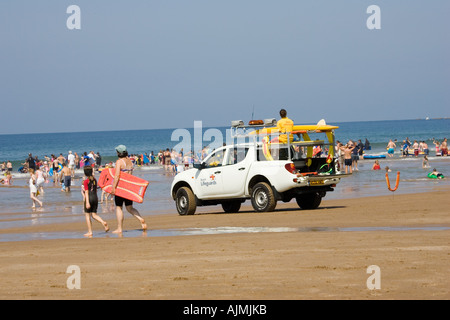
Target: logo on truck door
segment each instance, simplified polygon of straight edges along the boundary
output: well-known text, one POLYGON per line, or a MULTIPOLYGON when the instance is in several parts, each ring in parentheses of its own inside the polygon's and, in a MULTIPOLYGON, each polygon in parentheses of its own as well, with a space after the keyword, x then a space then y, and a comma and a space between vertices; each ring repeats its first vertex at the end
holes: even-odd
POLYGON ((207 187, 211 185, 216 185, 217 183, 216 179, 215 181, 215 176, 213 173, 209 178, 209 180, 205 178, 201 178, 200 181, 200 185, 203 186, 207 186, 207 187))

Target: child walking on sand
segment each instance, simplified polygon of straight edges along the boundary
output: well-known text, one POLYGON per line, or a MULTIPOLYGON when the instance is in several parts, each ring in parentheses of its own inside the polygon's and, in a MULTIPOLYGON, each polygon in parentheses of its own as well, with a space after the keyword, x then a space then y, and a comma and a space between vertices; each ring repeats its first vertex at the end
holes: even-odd
POLYGON ((97 189, 97 182, 93 175, 93 170, 91 166, 84 167, 84 171, 86 178, 83 183, 82 190, 83 199, 84 203, 84 208, 85 216, 88 228, 88 232, 83 236, 93 237, 91 217, 100 223, 104 226, 105 232, 109 231, 109 228, 107 224, 101 217, 97 215, 98 202, 97 189))

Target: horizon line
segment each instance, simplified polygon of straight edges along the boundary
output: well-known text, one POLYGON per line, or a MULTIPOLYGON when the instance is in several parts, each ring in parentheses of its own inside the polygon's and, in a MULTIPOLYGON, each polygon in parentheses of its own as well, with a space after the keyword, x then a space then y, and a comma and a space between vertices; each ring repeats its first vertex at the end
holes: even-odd
MULTIPOLYGON (((159 130, 175 130, 181 128, 147 128, 145 129, 130 129, 108 130, 81 131, 66 131, 44 132, 39 132, 17 133, 0 133, 0 136, 15 135, 21 135, 44 134, 61 134, 84 133, 96 133, 105 132, 136 131, 159 130)), ((433 120, 446 120, 450 119, 450 117, 442 117, 430 118, 426 117, 426 118, 402 119, 370 120, 348 121, 337 121, 332 123, 342 123, 365 122, 375 122, 396 121, 413 121, 422 120, 426 121, 433 120)), ((226 128, 230 126, 207 126, 203 128, 226 128)), ((194 127, 181 127, 184 129, 194 129, 194 127)), ((304 123, 307 124, 314 124, 312 123, 304 123)), ((201 120, 194 120, 197 121, 203 121, 201 120)))

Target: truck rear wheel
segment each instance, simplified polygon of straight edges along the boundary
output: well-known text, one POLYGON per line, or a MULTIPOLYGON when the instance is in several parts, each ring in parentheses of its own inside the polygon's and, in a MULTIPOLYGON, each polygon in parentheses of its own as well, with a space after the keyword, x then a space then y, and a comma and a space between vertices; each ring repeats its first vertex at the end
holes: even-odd
POLYGON ((296 201, 300 208, 303 209, 314 209, 318 208, 321 202, 322 197, 319 193, 315 192, 313 193, 312 193, 300 195, 296 197, 296 201))
POLYGON ((270 212, 274 210, 277 204, 274 195, 273 191, 269 184, 262 182, 258 182, 252 189, 251 199, 252 205, 255 210, 259 212, 270 212))
POLYGON ((175 201, 177 210, 180 215, 192 215, 194 214, 196 210, 196 206, 195 197, 192 191, 192 190, 187 187, 181 187, 176 193, 175 201))

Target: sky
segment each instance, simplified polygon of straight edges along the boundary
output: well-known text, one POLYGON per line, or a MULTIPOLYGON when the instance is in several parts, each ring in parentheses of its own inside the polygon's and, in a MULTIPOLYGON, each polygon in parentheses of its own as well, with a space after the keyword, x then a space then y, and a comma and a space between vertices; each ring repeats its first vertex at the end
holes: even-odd
POLYGON ((82 0, 1 0, 0 5, 0 134, 70 132, 173 128, 192 128, 195 121, 202 121, 204 127, 227 127, 232 120, 279 118, 279 110, 284 107, 296 124, 317 123, 321 118, 330 123, 336 122, 450 117, 450 43, 448 34, 450 29, 450 1, 444 0, 271 0, 98 0, 94 1, 82 0), (72 4, 79 7, 79 15, 68 9, 72 4), (372 4, 378 6, 379 12, 367 11, 372 4), (370 29, 369 27, 378 23, 380 29, 370 29))

